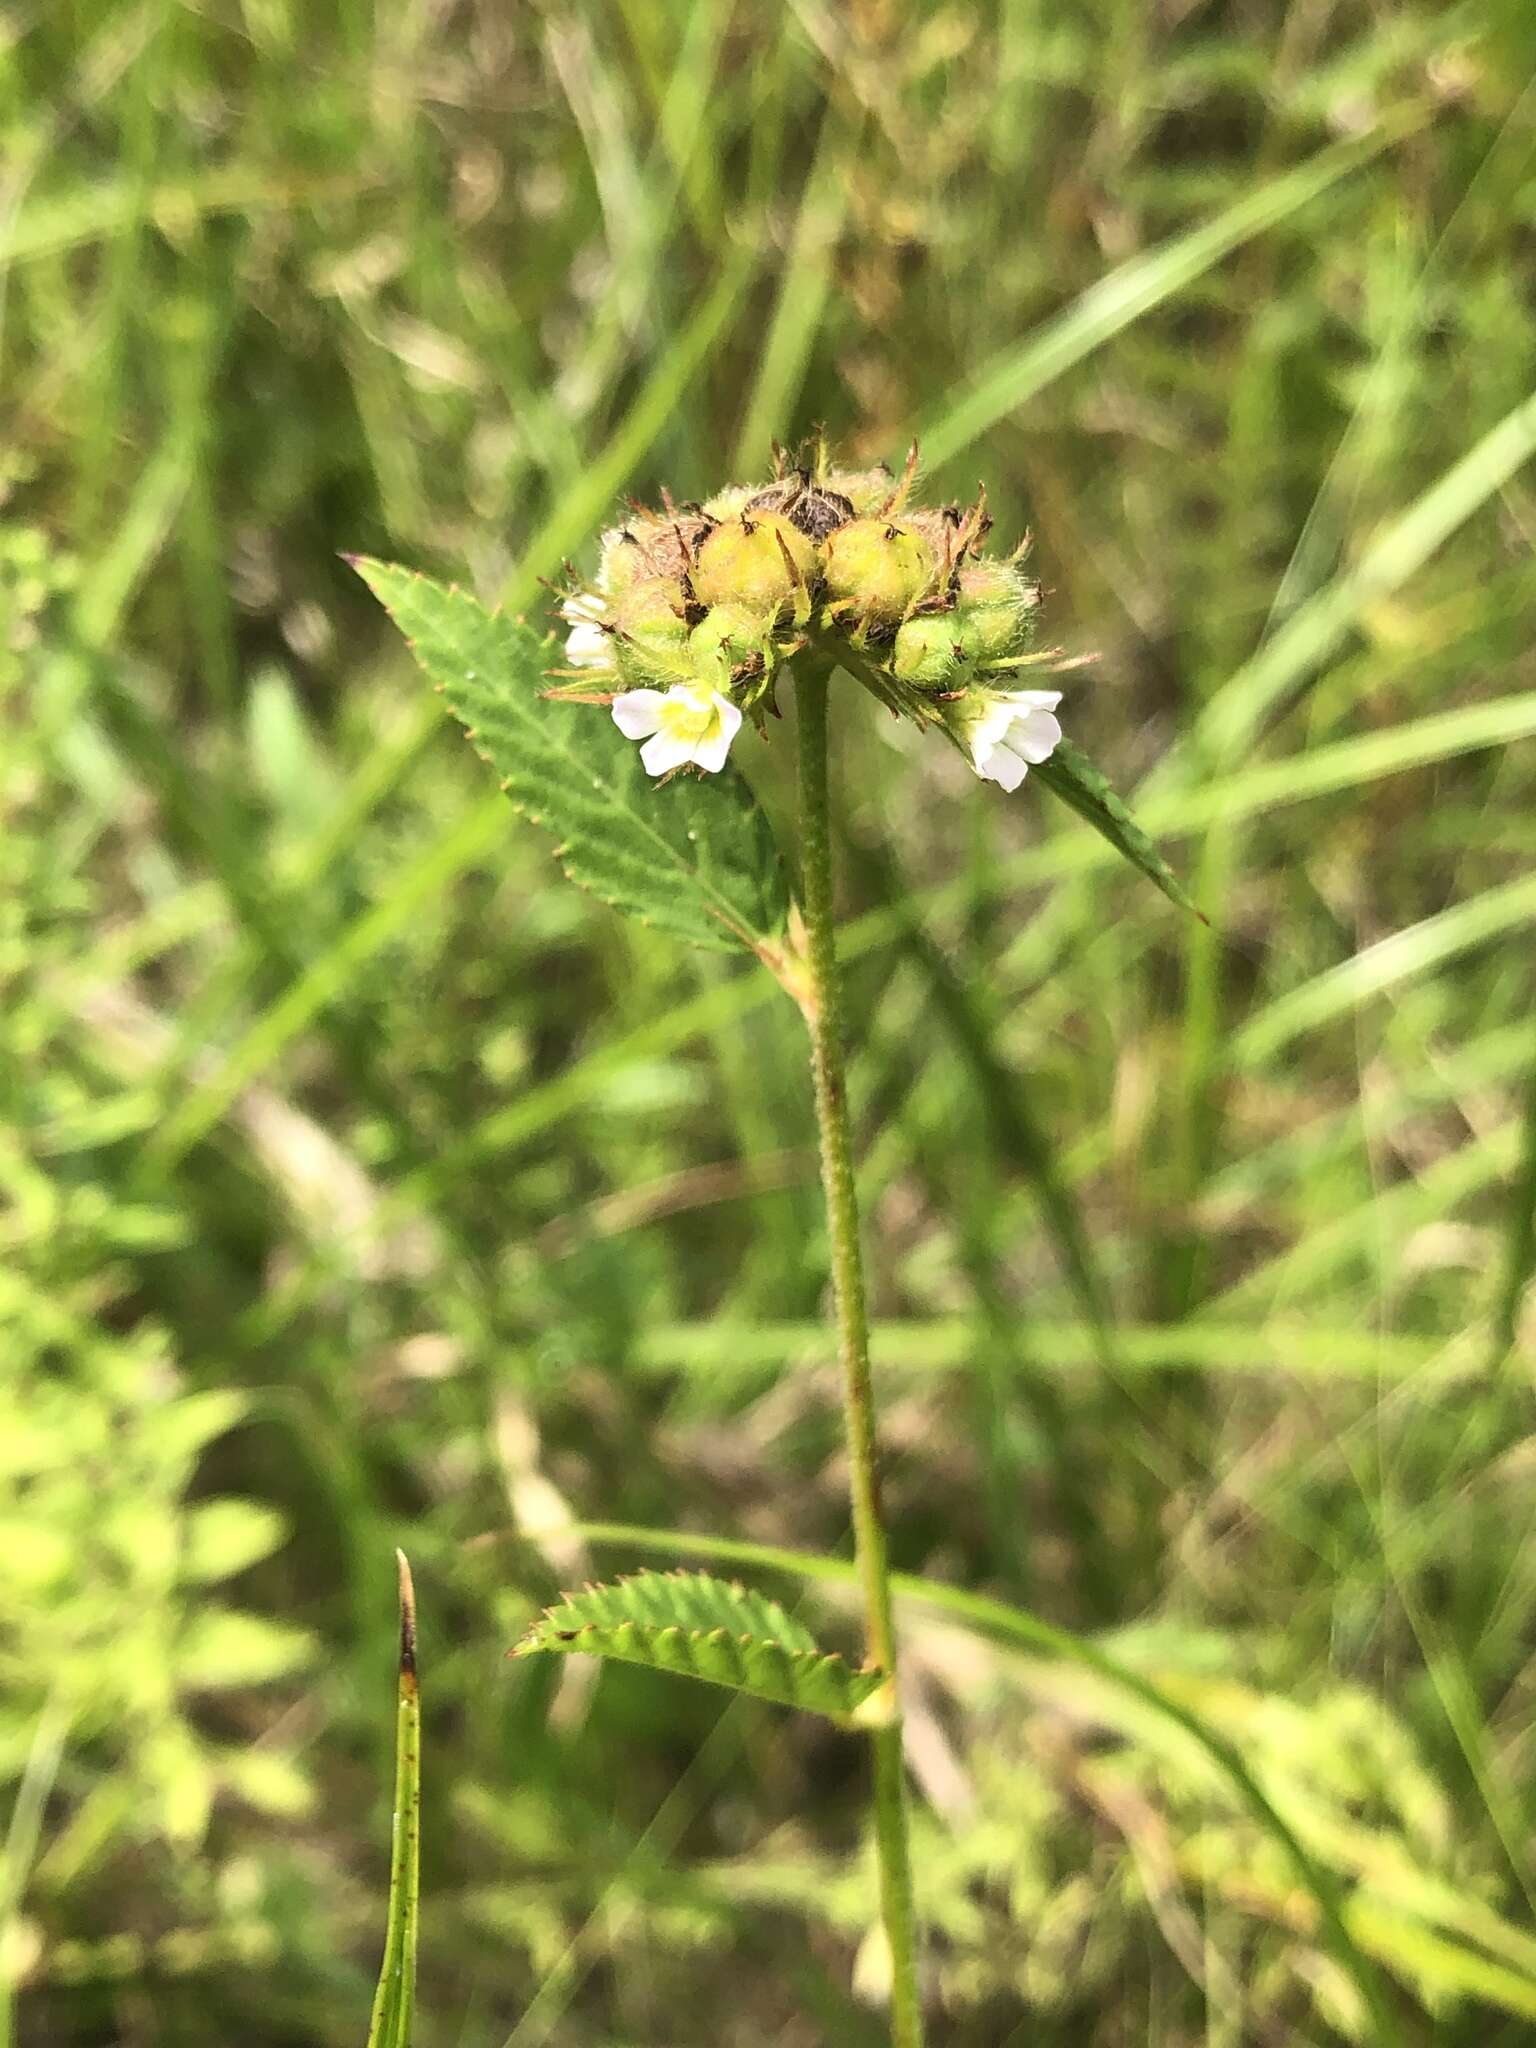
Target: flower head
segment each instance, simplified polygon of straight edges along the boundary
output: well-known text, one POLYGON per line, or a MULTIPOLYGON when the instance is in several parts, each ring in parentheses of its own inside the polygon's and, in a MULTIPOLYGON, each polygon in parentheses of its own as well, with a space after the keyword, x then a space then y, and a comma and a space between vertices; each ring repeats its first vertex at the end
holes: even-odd
POLYGON ((1054 712, 1062 697, 1058 691, 975 692, 962 699, 949 723, 969 755, 977 774, 1011 792, 1023 782, 1029 767, 1047 761, 1063 737, 1054 712))
POLYGON ((744 718, 767 735, 779 677, 802 659, 842 670, 895 715, 946 734, 982 776, 1012 790, 1059 743, 1058 693, 1014 688, 1022 679, 1063 665, 1059 650, 1035 647, 1041 591, 1021 562, 1028 545, 1006 558, 985 550, 992 523, 983 490, 972 505, 919 503, 916 449, 899 477, 883 466, 860 471, 840 469, 819 442, 795 458, 778 451, 770 481, 728 484, 701 502, 628 507, 624 523, 605 530, 595 578, 564 600, 566 660, 575 675, 551 695, 610 704, 621 731, 645 742, 641 759, 654 776, 688 763, 718 773, 744 718))
POLYGON ((626 738, 645 740, 639 758, 654 778, 691 763, 712 774, 721 770, 744 717, 740 708, 720 692, 701 685, 678 683, 664 692, 646 688, 628 690, 613 699, 612 719, 626 738))

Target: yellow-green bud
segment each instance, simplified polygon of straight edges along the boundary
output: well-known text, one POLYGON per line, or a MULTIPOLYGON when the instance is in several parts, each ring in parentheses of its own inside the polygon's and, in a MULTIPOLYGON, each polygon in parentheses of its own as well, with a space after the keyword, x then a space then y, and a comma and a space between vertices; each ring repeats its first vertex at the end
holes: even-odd
POLYGON ((882 464, 865 471, 831 471, 818 482, 820 490, 840 495, 852 505, 854 516, 863 517, 875 514, 890 500, 896 488, 896 480, 892 471, 882 464))
POLYGON ((687 633, 679 585, 668 577, 653 577, 630 584, 613 611, 614 653, 621 674, 630 680, 675 679, 683 673, 682 655, 687 633))
POLYGON ((926 613, 907 619, 897 631, 891 658, 892 671, 898 679, 929 688, 960 687, 968 669, 968 655, 960 639, 954 613, 926 613))
POLYGON ((758 615, 737 604, 715 605, 692 630, 688 638, 689 661, 700 679, 725 692, 738 669, 750 665, 760 674, 772 654, 772 618, 758 615))
POLYGON ((756 487, 749 485, 731 485, 724 487, 704 501, 702 510, 714 521, 728 520, 736 516, 753 495, 756 487))
POLYGON ((985 559, 966 566, 959 574, 953 618, 957 637, 968 655, 979 664, 1007 659, 1026 650, 1032 635, 1035 610, 1039 603, 1039 586, 1008 563, 985 559))
POLYGON ((727 520, 709 530, 698 546, 691 582, 699 601, 707 605, 734 603, 765 614, 774 614, 802 588, 814 583, 818 572, 814 543, 784 516, 770 511, 727 520))
POLYGON ((862 518, 841 527, 828 537, 824 551, 824 576, 827 593, 853 620, 862 620, 876 628, 896 626, 931 586, 936 565, 932 548, 920 534, 880 519, 862 518))

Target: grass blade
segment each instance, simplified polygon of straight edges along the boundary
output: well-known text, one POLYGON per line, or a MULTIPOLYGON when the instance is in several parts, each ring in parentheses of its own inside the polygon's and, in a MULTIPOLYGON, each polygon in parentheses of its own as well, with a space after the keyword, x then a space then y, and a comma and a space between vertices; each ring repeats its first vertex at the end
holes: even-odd
POLYGON ((388 1916, 385 1948, 366 2048, 411 2048, 414 2009, 419 1908, 420 1712, 417 1670, 415 1596, 410 1568, 404 1553, 397 1550, 400 1614, 396 1762, 388 1916))
POLYGON ((1221 687, 1193 726, 1187 757, 1227 762, 1248 743, 1272 708, 1294 687, 1328 659, 1366 607, 1401 588, 1468 519, 1536 453, 1536 397, 1517 406, 1398 517, 1382 529, 1356 565, 1310 600, 1221 687))
POLYGON ((1368 137, 1328 148, 1304 164, 1269 181, 1199 227, 1119 266, 1016 350, 1005 354, 923 429, 919 437, 927 463, 939 465, 975 442, 999 421, 1116 334, 1199 278, 1233 250, 1287 218, 1419 124, 1415 113, 1383 126, 1368 137))
POLYGON ((1457 955, 1536 916, 1536 878, 1525 876, 1478 895, 1387 936, 1259 1010, 1236 1035, 1231 1052, 1235 1066, 1251 1069, 1274 1056, 1303 1034, 1322 1027, 1407 980, 1426 974, 1457 955))
POLYGON ((1494 1343, 1491 1364, 1496 1367, 1508 1357, 1515 1345, 1522 1299, 1536 1263, 1536 1058, 1527 1076, 1521 1164, 1518 1179, 1511 1193, 1505 1229, 1505 1255, 1500 1290, 1493 1318, 1494 1343))

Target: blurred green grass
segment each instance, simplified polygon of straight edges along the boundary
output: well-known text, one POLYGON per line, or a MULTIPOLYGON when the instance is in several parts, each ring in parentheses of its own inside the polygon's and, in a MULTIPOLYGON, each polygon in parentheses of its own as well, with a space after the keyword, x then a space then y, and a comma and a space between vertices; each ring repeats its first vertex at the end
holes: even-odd
MULTIPOLYGON (((854 1053, 900 1564, 1085 1632, 1219 1730, 1347 1895, 1352 1934, 1386 1966, 1403 2041, 1521 2042, 1536 2006, 1528 1284, 1536 1150, 1532 948, 1536 21, 1499 0, 1417 9, 1000 5, 375 7, 101 2, 0 15, 0 1298, 11 1425, 0 1433, 0 2038, 30 2044, 356 2041, 365 2022, 386 1874, 395 1543, 417 1565, 426 1696, 422 2038, 463 2044, 879 2041, 849 1982, 871 1911, 855 1759, 833 1737, 632 1673, 558 1680, 500 1655, 556 1585, 623 1561, 579 1533, 603 1520, 835 1553, 845 1536, 800 1026, 766 981, 651 942, 565 888, 445 724, 339 557, 356 549, 412 560, 530 611, 622 493, 695 495, 820 422, 852 458, 896 457, 920 428, 939 489, 986 483, 1003 532, 1033 528, 1054 631, 1098 662, 1070 679, 1069 726, 1159 828, 1213 922, 1191 926, 1028 790, 1007 804, 848 704, 840 731, 854 1053)), ((973 1644, 913 1608, 914 1738, 941 2039, 971 2045, 1369 2038, 1282 1858, 1167 1731, 1052 1661, 973 1644)), ((786 812, 783 749, 745 757, 766 802, 786 812)))

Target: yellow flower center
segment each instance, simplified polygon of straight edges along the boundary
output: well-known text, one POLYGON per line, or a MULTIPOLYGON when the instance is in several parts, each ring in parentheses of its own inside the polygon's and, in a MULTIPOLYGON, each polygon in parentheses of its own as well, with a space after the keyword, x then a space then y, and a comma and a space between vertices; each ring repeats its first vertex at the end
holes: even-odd
POLYGON ((669 691, 658 710, 658 729, 673 740, 693 745, 703 741, 717 724, 719 714, 709 692, 678 686, 669 691))

